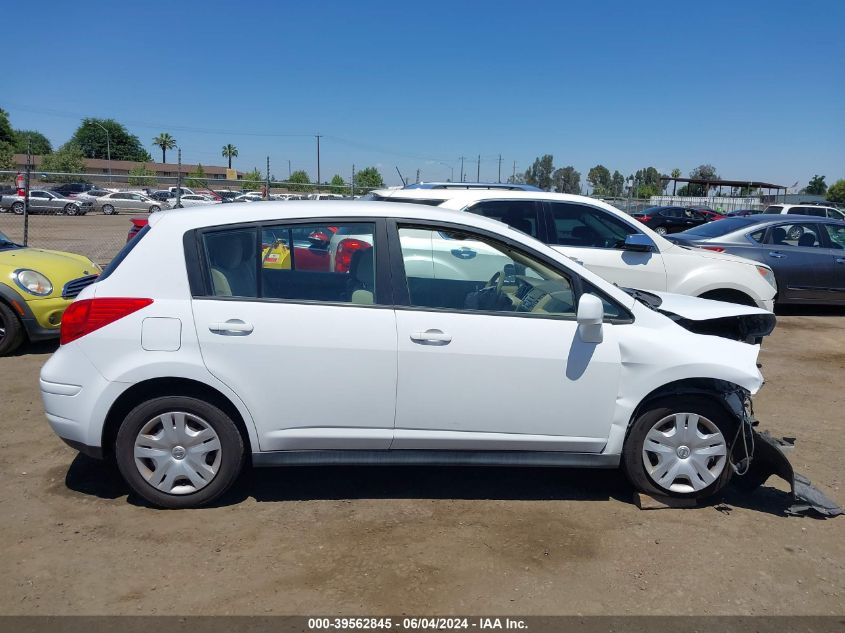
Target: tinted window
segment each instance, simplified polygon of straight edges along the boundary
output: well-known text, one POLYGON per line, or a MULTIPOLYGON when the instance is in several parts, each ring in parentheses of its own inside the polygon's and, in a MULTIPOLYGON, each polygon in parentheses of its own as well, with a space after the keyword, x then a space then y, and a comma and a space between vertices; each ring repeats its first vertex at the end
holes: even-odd
POLYGON ((787 214, 807 215, 821 217, 825 217, 825 213, 824 209, 822 209, 811 207, 793 207, 787 211, 787 214))
POLYGON ((845 214, 835 209, 827 209, 827 217, 834 219, 838 219, 840 220, 845 219, 845 214))
POLYGON ((825 224, 823 226, 830 240, 830 246, 835 249, 845 249, 845 225, 837 224, 825 224))
POLYGON ((765 229, 761 229, 752 233, 748 236, 754 241, 761 244, 765 235, 765 229))
POLYGON ((554 224, 554 232, 552 243, 560 245, 606 248, 621 248, 627 235, 641 233, 638 229, 617 218, 610 213, 587 205, 570 203, 556 203, 551 203, 551 211, 554 224))
POLYGON ((783 209, 783 206, 777 205, 769 205, 764 211, 764 213, 769 214, 778 214, 782 213, 783 209))
POLYGON ((786 223, 771 228, 767 237, 766 243, 782 247, 802 247, 806 248, 819 247, 823 244, 820 232, 821 230, 820 225, 813 223, 786 223))
POLYGON ((539 316, 560 315, 574 317, 576 311, 574 291, 568 277, 532 257, 496 242, 471 238, 466 235, 426 229, 400 228, 399 234, 407 284, 411 303, 414 307, 475 311, 530 314, 539 316))
POLYGON ((258 229, 250 228, 209 232, 203 236, 212 295, 341 303, 373 304, 375 296, 374 225, 370 223, 355 223, 346 225, 302 224, 263 226, 260 231, 260 248, 258 229), (340 228, 349 237, 333 239, 340 228))
POLYGON ((502 201, 487 201, 481 202, 469 208, 468 211, 501 221, 515 229, 537 238, 539 222, 538 207, 533 201, 505 200, 502 201))
POLYGON ((38 191, 34 192, 30 192, 30 198, 37 198, 41 199, 45 198, 49 198, 49 197, 45 192, 41 192, 38 191))

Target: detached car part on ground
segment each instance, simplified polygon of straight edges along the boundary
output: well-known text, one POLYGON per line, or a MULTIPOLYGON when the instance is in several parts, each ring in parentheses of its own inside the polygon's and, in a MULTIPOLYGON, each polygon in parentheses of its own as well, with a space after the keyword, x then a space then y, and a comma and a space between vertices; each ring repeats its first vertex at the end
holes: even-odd
MULTIPOLYGON (((420 206, 354 202, 273 202, 242 206, 235 214, 216 208, 156 214, 64 316, 61 347, 41 370, 41 389, 49 424, 68 444, 94 457, 114 457, 131 490, 154 505, 174 508, 199 506, 215 500, 230 487, 248 460, 254 465, 395 464, 621 467, 638 490, 654 495, 701 499, 717 493, 738 469, 742 473, 755 461, 750 396, 761 387, 757 342, 773 330, 775 315, 758 308, 676 295, 621 290, 524 233, 483 217, 420 206), (333 256, 300 258, 299 248, 326 248, 337 235, 363 243, 348 254, 339 246, 333 256)), ((773 472, 786 473, 789 464, 779 452, 772 460, 773 472)))
POLYGON ((100 271, 98 266, 83 255, 23 247, 15 244, 0 232, 0 357, 11 354, 26 340, 32 342, 59 337, 59 327, 63 311, 85 287, 93 283, 100 271))

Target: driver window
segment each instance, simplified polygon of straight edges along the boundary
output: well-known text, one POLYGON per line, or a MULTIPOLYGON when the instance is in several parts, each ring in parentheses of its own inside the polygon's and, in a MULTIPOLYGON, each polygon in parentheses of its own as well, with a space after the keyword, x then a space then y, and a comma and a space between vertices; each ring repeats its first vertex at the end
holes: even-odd
POLYGON ((614 217, 608 212, 582 204, 564 203, 551 203, 551 210, 556 240, 552 243, 560 245, 599 248, 622 248, 627 235, 640 233, 637 229, 614 217))
POLYGON ((783 247, 800 247, 804 248, 813 247, 817 248, 822 246, 822 241, 819 232, 819 225, 812 223, 786 223, 771 228, 767 237, 766 243, 776 246, 783 247))
POLYGON ((470 311, 514 313, 548 316, 565 316, 574 318, 576 312, 575 298, 570 280, 567 276, 526 254, 486 238, 476 240, 470 235, 449 230, 434 230, 418 228, 400 228, 399 233, 402 254, 411 305, 415 307, 470 311))

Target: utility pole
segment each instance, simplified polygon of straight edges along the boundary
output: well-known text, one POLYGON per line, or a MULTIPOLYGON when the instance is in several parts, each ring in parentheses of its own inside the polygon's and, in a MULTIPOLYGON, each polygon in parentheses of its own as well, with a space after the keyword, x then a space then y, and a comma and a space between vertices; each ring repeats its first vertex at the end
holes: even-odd
POLYGON ((264 200, 269 200, 270 198, 270 158, 271 157, 267 156, 266 161, 266 184, 264 200))
POLYGON ((419 167, 416 171, 416 183, 419 183, 420 181, 420 171, 419 167))
POLYGON ((480 182, 480 160, 481 158, 479 153, 477 160, 477 173, 476 182, 480 182))
POLYGON ((23 245, 28 247, 29 206, 30 194, 30 181, 32 165, 32 153, 31 146, 32 142, 30 136, 28 143, 24 185, 24 222, 23 245))
POLYGON ((498 159, 498 177, 497 182, 501 184, 501 174, 502 158, 501 154, 499 154, 498 159))
POLYGON ((460 172, 460 181, 464 183, 464 161, 465 157, 464 156, 460 156, 461 165, 460 172))
POLYGON ((317 144, 317 191, 319 191, 321 180, 321 175, 320 152, 320 143, 321 135, 317 134, 316 136, 317 144))
POLYGON ((515 175, 516 165, 516 161, 513 161, 513 166, 512 181, 515 181, 515 175))
POLYGON ((177 157, 178 155, 177 182, 176 201, 175 208, 182 208, 181 200, 182 182, 182 174, 181 170, 182 166, 181 155, 181 147, 179 147, 177 157))
POLYGON ((355 166, 353 163, 352 168, 351 189, 351 195, 354 199, 355 175, 355 166))
POLYGON ((291 160, 289 159, 288 158, 289 176, 289 181, 291 177, 292 176, 291 165, 291 160))

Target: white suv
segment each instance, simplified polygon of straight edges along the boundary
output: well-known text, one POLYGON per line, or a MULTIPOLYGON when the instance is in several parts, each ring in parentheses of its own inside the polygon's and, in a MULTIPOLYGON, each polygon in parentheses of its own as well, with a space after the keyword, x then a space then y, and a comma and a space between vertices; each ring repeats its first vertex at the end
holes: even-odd
POLYGON ((811 204, 780 204, 776 205, 770 205, 765 209, 763 213, 768 214, 781 214, 804 215, 841 220, 845 220, 845 213, 835 207, 811 204))
POLYGON ((774 274, 768 266, 740 257, 699 249, 684 248, 671 243, 646 226, 605 202, 581 196, 540 192, 505 191, 400 189, 373 191, 369 197, 374 200, 397 202, 414 202, 448 209, 468 211, 502 221, 542 241, 611 282, 624 286, 677 293, 756 306, 772 311, 777 288, 774 274))
POLYGON ((756 343, 774 327, 775 316, 757 308, 674 295, 624 291, 529 236, 488 218, 421 206, 357 202, 272 202, 244 206, 236 216, 218 205, 156 214, 94 283, 64 312, 60 348, 43 367, 39 384, 51 428, 72 447, 95 457, 113 457, 132 490, 156 506, 195 507, 220 497, 245 466, 313 464, 475 464, 622 467, 638 489, 654 494, 701 498, 719 490, 733 473, 732 462, 749 457, 736 447, 752 447, 750 397, 762 384, 756 343), (370 247, 355 248, 348 267, 339 272, 331 265, 325 240, 301 238, 327 231, 366 237, 370 247), (284 242, 286 257, 265 257, 284 242))

